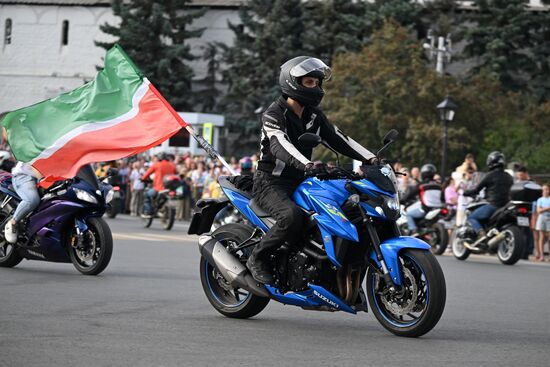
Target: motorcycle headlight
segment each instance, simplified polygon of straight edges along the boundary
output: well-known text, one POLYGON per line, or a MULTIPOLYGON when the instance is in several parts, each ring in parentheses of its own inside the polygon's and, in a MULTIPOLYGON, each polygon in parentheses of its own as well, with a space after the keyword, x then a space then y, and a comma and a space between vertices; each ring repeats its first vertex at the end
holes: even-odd
POLYGON ((110 189, 112 190, 109 190, 106 196, 105 200, 107 204, 111 202, 113 200, 114 196, 114 190, 110 189))
POLYGON ((76 188, 72 189, 74 190, 78 199, 91 203, 96 204, 98 203, 97 199, 91 194, 83 190, 76 188))
POLYGON ((398 211, 400 208, 399 200, 396 194, 394 197, 387 197, 385 198, 386 204, 389 209, 393 211, 398 211))

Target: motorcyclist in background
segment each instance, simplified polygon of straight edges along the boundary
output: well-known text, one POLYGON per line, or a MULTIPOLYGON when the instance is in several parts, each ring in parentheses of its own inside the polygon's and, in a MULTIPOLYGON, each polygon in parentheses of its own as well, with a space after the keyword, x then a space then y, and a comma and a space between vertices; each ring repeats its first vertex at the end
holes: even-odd
POLYGON ((269 254, 287 241, 292 242, 299 240, 298 234, 303 230, 303 212, 292 200, 292 196, 297 186, 303 181, 305 176, 313 176, 327 173, 326 166, 322 163, 314 164, 311 159, 312 148, 303 147, 298 140, 299 136, 306 132, 318 135, 337 151, 347 156, 367 164, 378 163, 375 155, 347 136, 335 126, 330 123, 318 106, 324 95, 322 84, 331 77, 331 69, 319 59, 305 56, 301 56, 292 59, 283 64, 280 69, 279 85, 283 94, 262 114, 261 154, 254 180, 253 197, 257 204, 275 218, 276 223, 254 249, 246 264, 255 279, 261 283, 272 284, 273 278, 269 258, 269 254))
POLYGON ((253 176, 252 167, 253 169, 253 163, 250 157, 246 156, 246 157, 241 158, 239 162, 240 166, 240 175, 251 176, 253 176))
POLYGON ((163 180, 166 175, 171 174, 176 174, 176 165, 172 162, 168 160, 168 155, 162 152, 158 157, 158 161, 152 164, 144 174, 141 179, 143 181, 147 180, 152 175, 154 175, 153 182, 153 187, 148 190, 145 194, 144 205, 144 212, 141 216, 145 218, 153 216, 153 201, 159 191, 165 190, 163 180))
POLYGON ((509 201, 510 189, 513 184, 513 180, 512 176, 504 171, 505 163, 505 157, 500 151, 494 151, 489 154, 486 161, 489 171, 479 183, 477 186, 464 192, 465 196, 477 196, 481 190, 485 188, 485 200, 489 203, 474 210, 469 216, 467 220, 471 225, 474 233, 470 233, 471 238, 477 236, 483 228, 481 222, 487 220, 499 208, 505 205, 509 201))
POLYGON ((408 192, 406 196, 401 199, 402 202, 407 202, 418 195, 419 200, 408 208, 406 213, 408 227, 410 234, 414 235, 418 233, 418 228, 415 219, 421 219, 425 217, 426 213, 435 208, 440 208, 444 206, 444 201, 442 187, 434 178, 437 171, 436 167, 433 164, 429 163, 423 165, 420 172, 422 181, 416 187, 412 187, 408 192))

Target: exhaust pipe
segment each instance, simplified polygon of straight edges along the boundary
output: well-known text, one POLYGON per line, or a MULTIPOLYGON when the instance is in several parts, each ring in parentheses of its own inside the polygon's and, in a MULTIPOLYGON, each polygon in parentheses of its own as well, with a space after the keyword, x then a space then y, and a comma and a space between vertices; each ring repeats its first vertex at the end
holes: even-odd
POLYGON ((259 286, 247 269, 239 260, 229 253, 225 247, 214 238, 208 235, 204 235, 199 237, 199 250, 202 256, 221 273, 221 274, 232 286, 245 289, 250 292, 258 296, 265 297, 270 297, 269 293, 263 286, 259 286))
POLYGON ((488 247, 492 250, 493 250, 505 239, 505 235, 502 231, 488 241, 488 247))

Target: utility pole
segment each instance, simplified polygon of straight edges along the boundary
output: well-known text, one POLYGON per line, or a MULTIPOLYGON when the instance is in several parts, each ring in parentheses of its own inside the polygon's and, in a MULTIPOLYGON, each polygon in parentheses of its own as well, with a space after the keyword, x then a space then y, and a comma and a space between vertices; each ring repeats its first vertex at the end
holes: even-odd
POLYGON ((446 64, 450 63, 451 59, 452 51, 452 47, 451 34, 447 34, 447 37, 436 37, 434 33, 432 29, 429 28, 427 38, 430 43, 424 43, 423 48, 428 51, 428 56, 430 60, 436 60, 436 72, 441 75, 443 75, 446 64), (437 47, 435 46, 436 38, 437 38, 437 47))

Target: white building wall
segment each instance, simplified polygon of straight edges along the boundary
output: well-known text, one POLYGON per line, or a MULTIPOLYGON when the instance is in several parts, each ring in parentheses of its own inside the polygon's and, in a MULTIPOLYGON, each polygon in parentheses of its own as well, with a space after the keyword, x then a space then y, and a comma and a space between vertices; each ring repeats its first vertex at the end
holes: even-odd
MULTIPOLYGON (((0 6, 0 112, 24 107, 73 89, 92 79, 96 73, 96 66, 101 65, 105 50, 94 45, 94 41, 102 41, 113 40, 108 36, 100 31, 99 26, 105 23, 118 24, 118 19, 113 15, 110 7, 86 6, 54 6, 5 4, 0 6), (12 19, 12 40, 10 45, 4 45, 4 34, 5 22, 8 18, 12 19), (69 41, 67 46, 61 46, 63 20, 69 20, 69 41)), ((203 51, 202 46, 213 41, 232 44, 232 32, 228 31, 227 20, 238 22, 238 13, 232 9, 213 9, 208 10, 206 14, 195 22, 194 27, 206 28, 201 39, 190 40, 193 54, 200 55, 203 51)), ((195 79, 203 79, 206 71, 205 61, 198 59, 191 64, 195 72, 195 79)))

